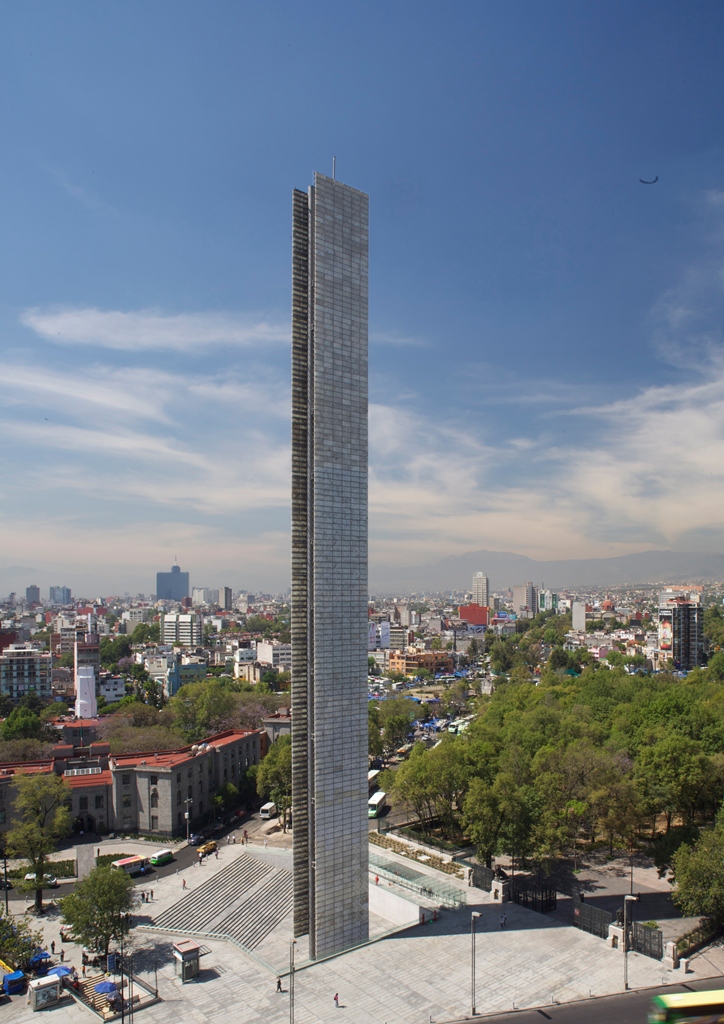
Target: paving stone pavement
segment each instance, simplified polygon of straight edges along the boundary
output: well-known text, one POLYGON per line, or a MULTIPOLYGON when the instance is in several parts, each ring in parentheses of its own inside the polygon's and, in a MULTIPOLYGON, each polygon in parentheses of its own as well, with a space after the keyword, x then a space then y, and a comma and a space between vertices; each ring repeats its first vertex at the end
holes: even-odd
MULTIPOLYGON (((506 904, 507 928, 500 930, 500 905, 477 889, 467 889, 468 906, 458 911, 443 911, 438 920, 382 939, 344 955, 299 970, 296 976, 296 1021, 300 1024, 344 1024, 425 1024, 463 1017, 470 1012, 470 911, 481 911, 476 938, 478 1011, 489 1012, 564 1002, 622 991, 623 955, 597 938, 513 904, 506 904), (333 996, 339 992, 340 1008, 334 1007, 333 996)), ((136 962, 146 969, 145 979, 153 980, 153 965, 157 966, 159 990, 163 1002, 143 1010, 143 1024, 219 1024, 231 1020, 252 1024, 281 1024, 289 1020, 288 993, 277 994, 275 973, 228 941, 206 940, 211 952, 203 959, 200 979, 182 986, 175 976, 171 954, 172 935, 145 930, 135 932, 136 962)), ((628 956, 631 987, 650 987, 684 980, 681 971, 667 972, 661 963, 633 953, 628 956)), ((290 922, 287 917, 257 951, 281 969, 287 965, 290 922)), ((713 947, 693 957, 691 980, 724 973, 724 950, 713 947)), ((160 880, 155 906, 141 908, 151 916, 178 901, 181 889, 180 875, 160 880)), ((238 854, 257 850, 228 847, 218 861, 187 871, 187 883, 198 885, 238 854)), ((0 1019, 30 1024, 30 1011, 23 1001, 16 999, 0 1010, 0 1019)), ((52 1010, 54 1024, 76 1024, 86 1012, 74 1006, 52 1010)), ((301 966, 305 958, 305 942, 298 943, 297 963, 301 966)))

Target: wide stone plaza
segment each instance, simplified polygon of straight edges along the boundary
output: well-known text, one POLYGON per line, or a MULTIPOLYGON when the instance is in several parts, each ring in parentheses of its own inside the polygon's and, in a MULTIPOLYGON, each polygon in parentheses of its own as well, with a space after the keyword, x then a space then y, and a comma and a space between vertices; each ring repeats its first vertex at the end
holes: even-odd
MULTIPOLYGON (((308 965, 304 940, 296 946, 295 1020, 307 1024, 337 1020, 365 1024, 423 1024, 460 1019, 470 1014, 470 912, 477 909, 482 915, 477 924, 477 1007, 480 1014, 567 1002, 621 992, 623 984, 623 956, 600 939, 562 923, 558 915, 546 916, 506 903, 506 928, 500 928, 501 907, 490 895, 445 876, 445 881, 459 886, 468 904, 460 910, 441 910, 437 920, 392 934, 393 924, 371 914, 372 935, 389 934, 346 954, 308 965)), ((237 1021, 289 1021, 288 967, 293 915, 282 879, 291 866, 291 849, 258 839, 249 846, 221 844, 218 858, 153 883, 154 903, 139 905, 133 940, 134 958, 142 977, 152 984, 157 975, 160 1002, 140 1012, 146 1024, 237 1021), (254 948, 248 951, 232 941, 207 936, 196 939, 208 948, 199 980, 182 985, 175 976, 171 952, 172 942, 198 929, 199 906, 206 906, 213 931, 224 917, 241 920, 242 895, 219 904, 229 872, 248 880, 249 901, 256 900, 258 919, 249 920, 248 933, 254 948), (273 880, 284 904, 264 907, 273 880), (174 930, 157 930, 154 923, 173 920, 174 930), (267 908, 278 923, 270 929, 264 926, 267 908), (285 992, 276 993, 276 978, 281 973, 285 992), (249 874, 249 862, 256 861, 259 869, 249 874)), ((634 953, 629 955, 629 979, 632 989, 684 981, 682 970, 668 972, 661 963, 634 953)), ((724 973, 724 951, 716 946, 694 956, 687 981, 724 973)), ((91 1012, 73 1004, 50 1011, 58 1024, 72 1024, 91 1012)), ((31 1011, 20 998, 0 1009, 3 1020, 30 1021, 31 1011)), ((48 942, 57 931, 57 919, 50 915, 45 925, 48 942)), ((65 959, 80 968, 80 950, 70 946, 65 959)), ((440 875, 419 864, 415 867, 439 880, 440 875)))

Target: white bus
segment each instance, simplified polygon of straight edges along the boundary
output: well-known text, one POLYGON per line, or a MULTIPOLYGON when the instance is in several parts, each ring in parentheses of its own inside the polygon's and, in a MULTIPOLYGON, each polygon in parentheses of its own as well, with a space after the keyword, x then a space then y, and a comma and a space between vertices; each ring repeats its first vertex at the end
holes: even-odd
POLYGON ((148 870, 148 863, 146 859, 140 856, 132 856, 114 861, 111 865, 112 869, 125 871, 128 875, 141 874, 145 874, 148 870))
POLYGON ((377 787, 378 785, 378 778, 380 774, 380 770, 369 770, 368 773, 368 787, 370 795, 377 787))
POLYGON ((269 820, 277 815, 277 808, 274 802, 270 801, 263 805, 260 810, 260 815, 261 819, 269 820))
POLYGON ((382 791, 378 791, 371 796, 368 801, 368 818, 377 818, 382 814, 386 805, 386 793, 382 791))

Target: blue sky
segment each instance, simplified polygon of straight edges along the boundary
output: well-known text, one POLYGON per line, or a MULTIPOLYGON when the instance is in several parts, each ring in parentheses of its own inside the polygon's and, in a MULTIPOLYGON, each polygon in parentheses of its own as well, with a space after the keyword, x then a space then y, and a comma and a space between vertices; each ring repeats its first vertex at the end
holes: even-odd
POLYGON ((724 156, 723 8, 720 3, 397 2, 297 3, 78 2, 49 5, 27 0, 0 10, 2 246, 0 250, 0 314, 3 463, 0 593, 32 583, 66 583, 87 594, 153 590, 154 572, 178 559, 197 585, 277 588, 288 581, 290 194, 337 158, 338 176, 371 196, 370 355, 370 550, 372 567, 423 562, 477 548, 512 550, 539 558, 599 556, 649 548, 722 549, 724 484, 724 156))

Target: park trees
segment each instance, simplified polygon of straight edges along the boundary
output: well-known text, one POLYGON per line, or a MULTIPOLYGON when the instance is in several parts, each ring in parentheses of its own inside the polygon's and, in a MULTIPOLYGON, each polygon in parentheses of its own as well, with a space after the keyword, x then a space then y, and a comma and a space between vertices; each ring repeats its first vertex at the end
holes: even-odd
POLYGON ((724 922, 724 813, 720 811, 714 827, 703 831, 695 845, 682 844, 673 855, 672 862, 676 885, 672 897, 675 903, 685 916, 707 916, 720 927, 724 922))
POLYGON ((0 904, 0 960, 20 970, 25 970, 37 947, 41 945, 43 940, 41 932, 32 930, 28 922, 5 914, 4 909, 0 904))
POLYGON ((43 723, 38 715, 26 707, 16 707, 10 713, 3 723, 1 732, 2 740, 7 741, 19 739, 39 739, 43 732, 43 723))
POLYGON ((169 702, 169 707, 176 721, 176 726, 186 739, 193 741, 233 725, 236 706, 234 694, 217 680, 185 684, 169 702))
POLYGON ((70 790, 62 778, 54 774, 16 775, 12 785, 13 800, 18 817, 17 823, 7 832, 7 851, 12 855, 26 859, 36 880, 28 887, 35 892, 35 910, 42 914, 43 879, 48 863, 48 855, 55 849, 57 842, 71 831, 71 819, 69 810, 70 790))
POLYGON ((259 764, 256 777, 258 796, 268 795, 274 802, 281 813, 284 832, 286 829, 287 812, 291 804, 292 784, 291 738, 289 735, 279 737, 271 746, 266 756, 259 764))
POLYGON ((386 755, 390 755, 404 743, 406 739, 415 715, 415 707, 412 702, 402 697, 399 697, 384 701, 379 706, 379 719, 383 732, 383 745, 386 755))
POLYGON ((88 876, 77 884, 74 892, 60 900, 61 913, 64 921, 72 930, 74 935, 90 948, 101 950, 106 956, 112 939, 118 940, 129 930, 128 916, 133 906, 133 881, 125 872, 113 870, 110 866, 100 866, 93 869, 88 876))

